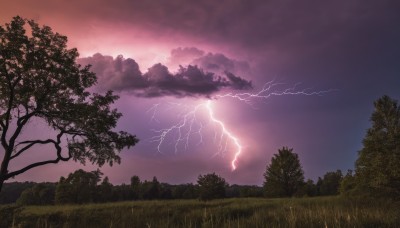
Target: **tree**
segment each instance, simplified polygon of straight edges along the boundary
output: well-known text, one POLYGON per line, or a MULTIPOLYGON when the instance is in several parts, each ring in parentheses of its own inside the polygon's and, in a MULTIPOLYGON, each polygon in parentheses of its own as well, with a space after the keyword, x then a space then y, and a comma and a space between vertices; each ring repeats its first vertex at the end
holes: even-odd
POLYGON ((343 176, 341 170, 337 170, 336 172, 327 172, 322 179, 319 178, 318 188, 320 196, 321 195, 335 195, 339 194, 340 185, 343 178, 343 176))
POLYGON ((36 22, 16 16, 11 22, 0 27, 0 141, 4 154, 0 169, 0 192, 4 181, 38 166, 72 160, 83 163, 87 160, 102 167, 106 162, 110 165, 121 162, 118 154, 123 148, 135 145, 138 141, 137 137, 125 132, 117 132, 113 131, 121 114, 115 109, 111 109, 110 105, 119 98, 110 91, 103 95, 89 93, 88 88, 96 84, 97 80, 96 75, 90 71, 90 66, 82 67, 75 62, 79 54, 76 49, 67 49, 67 37, 54 33, 50 27, 45 26, 41 27, 36 22), (45 145, 54 147, 56 158, 32 163, 20 169, 9 171, 9 165, 14 159, 23 155, 33 149, 45 145), (36 139, 22 140, 21 133, 33 122, 42 122, 53 131, 53 137, 44 140, 36 139), (67 151, 62 150, 65 143, 67 151))
POLYGON ((114 186, 112 194, 113 194, 113 201, 121 201, 132 200, 133 198, 132 190, 130 185, 122 184, 118 186, 114 186))
POLYGON ((32 188, 29 188, 23 191, 17 201, 17 204, 22 205, 46 205, 53 204, 54 202, 55 186, 54 184, 46 183, 37 183, 39 184, 35 184, 32 188))
POLYGON ((55 192, 55 204, 64 204, 73 203, 73 200, 71 195, 70 192, 72 188, 72 186, 65 181, 67 180, 63 177, 60 177, 60 179, 58 183, 57 184, 55 192))
POLYGON ((363 147, 359 152, 359 156, 356 162, 356 188, 373 196, 385 196, 400 199, 400 112, 400 108, 396 101, 387 96, 384 96, 374 102, 374 111, 371 117, 372 126, 369 128, 363 141, 363 147))
POLYGON ((340 185, 339 191, 342 196, 347 196, 352 195, 355 188, 356 183, 355 180, 355 175, 353 175, 353 171, 352 170, 348 170, 346 175, 343 178, 340 185))
POLYGON ((199 186, 199 199, 204 201, 221 198, 224 198, 226 194, 225 189, 227 185, 225 179, 214 173, 210 173, 212 174, 207 174, 203 176, 199 175, 197 182, 199 186))
POLYGON ((313 181, 314 180, 309 179, 304 183, 303 188, 303 194, 304 192, 303 196, 305 195, 311 197, 316 196, 318 192, 317 188, 313 181))
POLYGON ((135 175, 131 177, 131 187, 132 195, 133 199, 138 199, 140 195, 141 182, 139 177, 135 175))
POLYGON ((183 184, 177 185, 172 188, 172 197, 175 199, 193 199, 198 198, 198 191, 197 186, 196 186, 191 183, 187 184, 183 184))
POLYGON ((109 178, 106 176, 103 180, 101 184, 98 187, 97 185, 98 193, 98 199, 95 201, 100 202, 107 202, 112 201, 113 196, 112 193, 113 189, 113 185, 109 182, 109 178))
POLYGON ((95 202, 98 198, 98 188, 97 184, 101 179, 102 174, 99 170, 88 172, 80 169, 70 174, 66 179, 61 176, 60 181, 57 186, 55 196, 57 205, 58 204, 76 203, 78 204, 95 202))
POLYGON ((154 176, 152 180, 153 181, 146 181, 141 184, 141 198, 150 200, 159 198, 160 196, 161 189, 161 185, 158 181, 156 177, 154 176))
POLYGON ((288 147, 284 147, 278 150, 278 154, 274 154, 274 156, 271 160, 271 164, 267 166, 266 171, 264 174, 265 181, 264 186, 267 196, 274 197, 292 197, 300 189, 303 184, 304 180, 304 174, 297 154, 293 153, 293 149, 289 149, 288 147))
POLYGON ((24 191, 29 188, 33 187, 36 183, 32 182, 8 182, 10 183, 5 183, 1 192, 0 193, 0 204, 8 204, 15 203, 18 199, 22 193, 24 191))

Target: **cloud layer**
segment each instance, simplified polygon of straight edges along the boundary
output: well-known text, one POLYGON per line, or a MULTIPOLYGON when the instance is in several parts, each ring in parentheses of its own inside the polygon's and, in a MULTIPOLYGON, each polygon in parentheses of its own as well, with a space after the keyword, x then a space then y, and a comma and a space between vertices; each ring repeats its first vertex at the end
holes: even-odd
POLYGON ((184 48, 180 47, 172 50, 169 59, 169 64, 176 65, 188 65, 186 64, 196 65, 203 69, 217 74, 221 74, 227 72, 231 72, 236 74, 245 75, 250 74, 250 68, 249 63, 245 61, 241 61, 229 58, 223 54, 219 53, 208 53, 195 47, 186 47, 184 48))
MULTIPOLYGON (((92 71, 96 73, 98 77, 98 88, 101 90, 107 90, 126 91, 140 97, 153 97, 170 96, 181 97, 192 96, 199 97, 197 96, 209 97, 214 94, 223 89, 244 90, 252 89, 252 82, 237 76, 222 65, 217 60, 211 68, 224 69, 222 74, 217 74, 203 69, 196 65, 180 66, 176 73, 171 73, 166 66, 159 63, 152 66, 145 73, 141 73, 138 63, 134 60, 130 58, 125 59, 122 55, 115 58, 97 53, 91 57, 79 59, 79 63, 83 65, 92 64, 92 71)), ((199 64, 211 56, 204 56, 198 59, 199 64)), ((224 61, 230 61, 228 58, 224 57, 224 61)))

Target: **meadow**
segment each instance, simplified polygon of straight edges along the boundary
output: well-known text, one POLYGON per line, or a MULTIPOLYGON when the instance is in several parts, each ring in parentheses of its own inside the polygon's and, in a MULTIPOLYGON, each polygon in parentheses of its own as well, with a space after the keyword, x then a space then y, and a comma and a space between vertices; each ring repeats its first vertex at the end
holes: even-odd
POLYGON ((54 227, 72 228, 83 227, 119 227, 233 227, 360 227, 400 227, 400 205, 389 202, 366 200, 356 201, 338 197, 315 197, 313 198, 298 198, 276 199, 254 198, 226 199, 203 202, 196 200, 175 200, 122 202, 97 204, 51 206, 27 206, 19 207, 15 205, 0 206, 0 227, 43 227, 47 228, 54 227))

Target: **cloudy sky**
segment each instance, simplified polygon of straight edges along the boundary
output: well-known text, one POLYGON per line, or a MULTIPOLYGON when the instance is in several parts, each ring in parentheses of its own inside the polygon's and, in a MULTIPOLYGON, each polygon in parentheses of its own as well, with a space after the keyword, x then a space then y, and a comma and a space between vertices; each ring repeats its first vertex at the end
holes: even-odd
MULTIPOLYGON (((152 1, 124 0, 107 1, 103 0, 69 1, 60 0, 14 1, 3 0, 0 9, 0 24, 4 25, 14 16, 19 15, 49 26, 55 31, 68 36, 69 46, 78 48, 80 55, 79 64, 91 64, 98 77, 98 84, 92 90, 98 92, 114 89, 121 97, 115 106, 124 114, 117 128, 137 135, 141 141, 134 147, 121 153, 122 163, 111 167, 102 167, 102 171, 115 183, 128 182, 131 175, 138 175, 143 179, 149 179, 156 175, 161 182, 178 183, 194 182, 199 174, 217 172, 232 184, 262 184, 264 170, 274 153, 283 146, 288 146, 298 153, 307 178, 315 179, 328 171, 352 169, 369 123, 373 101, 385 94, 400 100, 400 1, 356 0, 352 1, 226 0, 218 1, 156 0, 152 1), (236 139, 242 148, 235 164, 237 169, 232 170, 232 161, 238 151, 236 139), (270 89, 243 102, 244 94, 256 94, 264 89, 270 89), (231 137, 223 132, 220 123, 224 125, 231 137)), ((57 181, 59 177, 80 168, 92 171, 95 167, 69 163, 41 167, 19 176, 15 180, 57 181)), ((50 151, 34 152, 14 164, 14 169, 23 166, 25 161, 39 160, 52 155, 50 151)), ((44 134, 39 123, 34 129, 27 130, 26 134, 44 134)))

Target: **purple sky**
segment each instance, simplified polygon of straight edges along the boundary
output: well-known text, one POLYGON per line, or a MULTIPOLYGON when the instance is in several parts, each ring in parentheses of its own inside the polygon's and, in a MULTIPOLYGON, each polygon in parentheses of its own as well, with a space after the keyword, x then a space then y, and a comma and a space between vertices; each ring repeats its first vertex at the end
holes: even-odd
MULTIPOLYGON (((100 81, 93 91, 116 90, 121 97, 115 106, 123 113, 118 128, 137 135, 141 141, 134 148, 121 152, 122 164, 100 169, 115 183, 127 183, 132 175, 138 175, 143 179, 149 179, 156 175, 161 182, 178 183, 194 182, 199 174, 216 172, 233 184, 262 184, 265 168, 274 153, 283 146, 291 147, 299 155, 307 178, 315 179, 328 171, 352 169, 369 123, 373 101, 385 94, 400 100, 400 2, 363 0, 345 1, 308 1, 222 0, 191 1, 181 0, 161 1, 117 0, 113 1, 97 0, 78 1, 44 0, 31 1, 27 0, 10 1, 5 0, 0 8, 0 23, 4 24, 17 15, 51 26, 54 30, 69 37, 69 47, 77 47, 81 55, 80 64, 91 64, 100 81), (227 150, 219 153, 221 129, 210 120, 205 107, 199 109, 195 126, 198 133, 200 125, 204 137, 201 144, 199 134, 192 134, 186 149, 184 141, 175 153, 174 143, 177 133, 172 132, 159 151, 151 138, 157 135, 153 130, 159 130, 176 124, 182 115, 211 98, 215 115, 240 142, 244 148, 237 162, 237 169, 233 172, 230 164, 236 149, 232 141, 227 140, 227 150), (319 91, 335 89, 320 96, 275 96, 265 100, 255 99, 252 106, 234 99, 215 97, 227 93, 256 92, 271 80, 281 83, 276 89, 280 91, 300 83, 296 90, 319 91), (221 80, 209 76, 208 71, 221 76, 221 80), (158 103, 158 113, 151 109, 158 103), (198 65, 191 69, 188 64, 198 65), (152 80, 144 82, 144 77, 152 80)), ((16 180, 54 181, 79 168, 93 171, 94 167, 69 162, 35 169, 17 177, 16 180)), ((51 151, 33 151, 19 160, 12 167, 17 168, 29 162, 51 156, 51 151)), ((36 127, 26 130, 25 135, 46 135, 48 130, 35 123, 36 127)))

